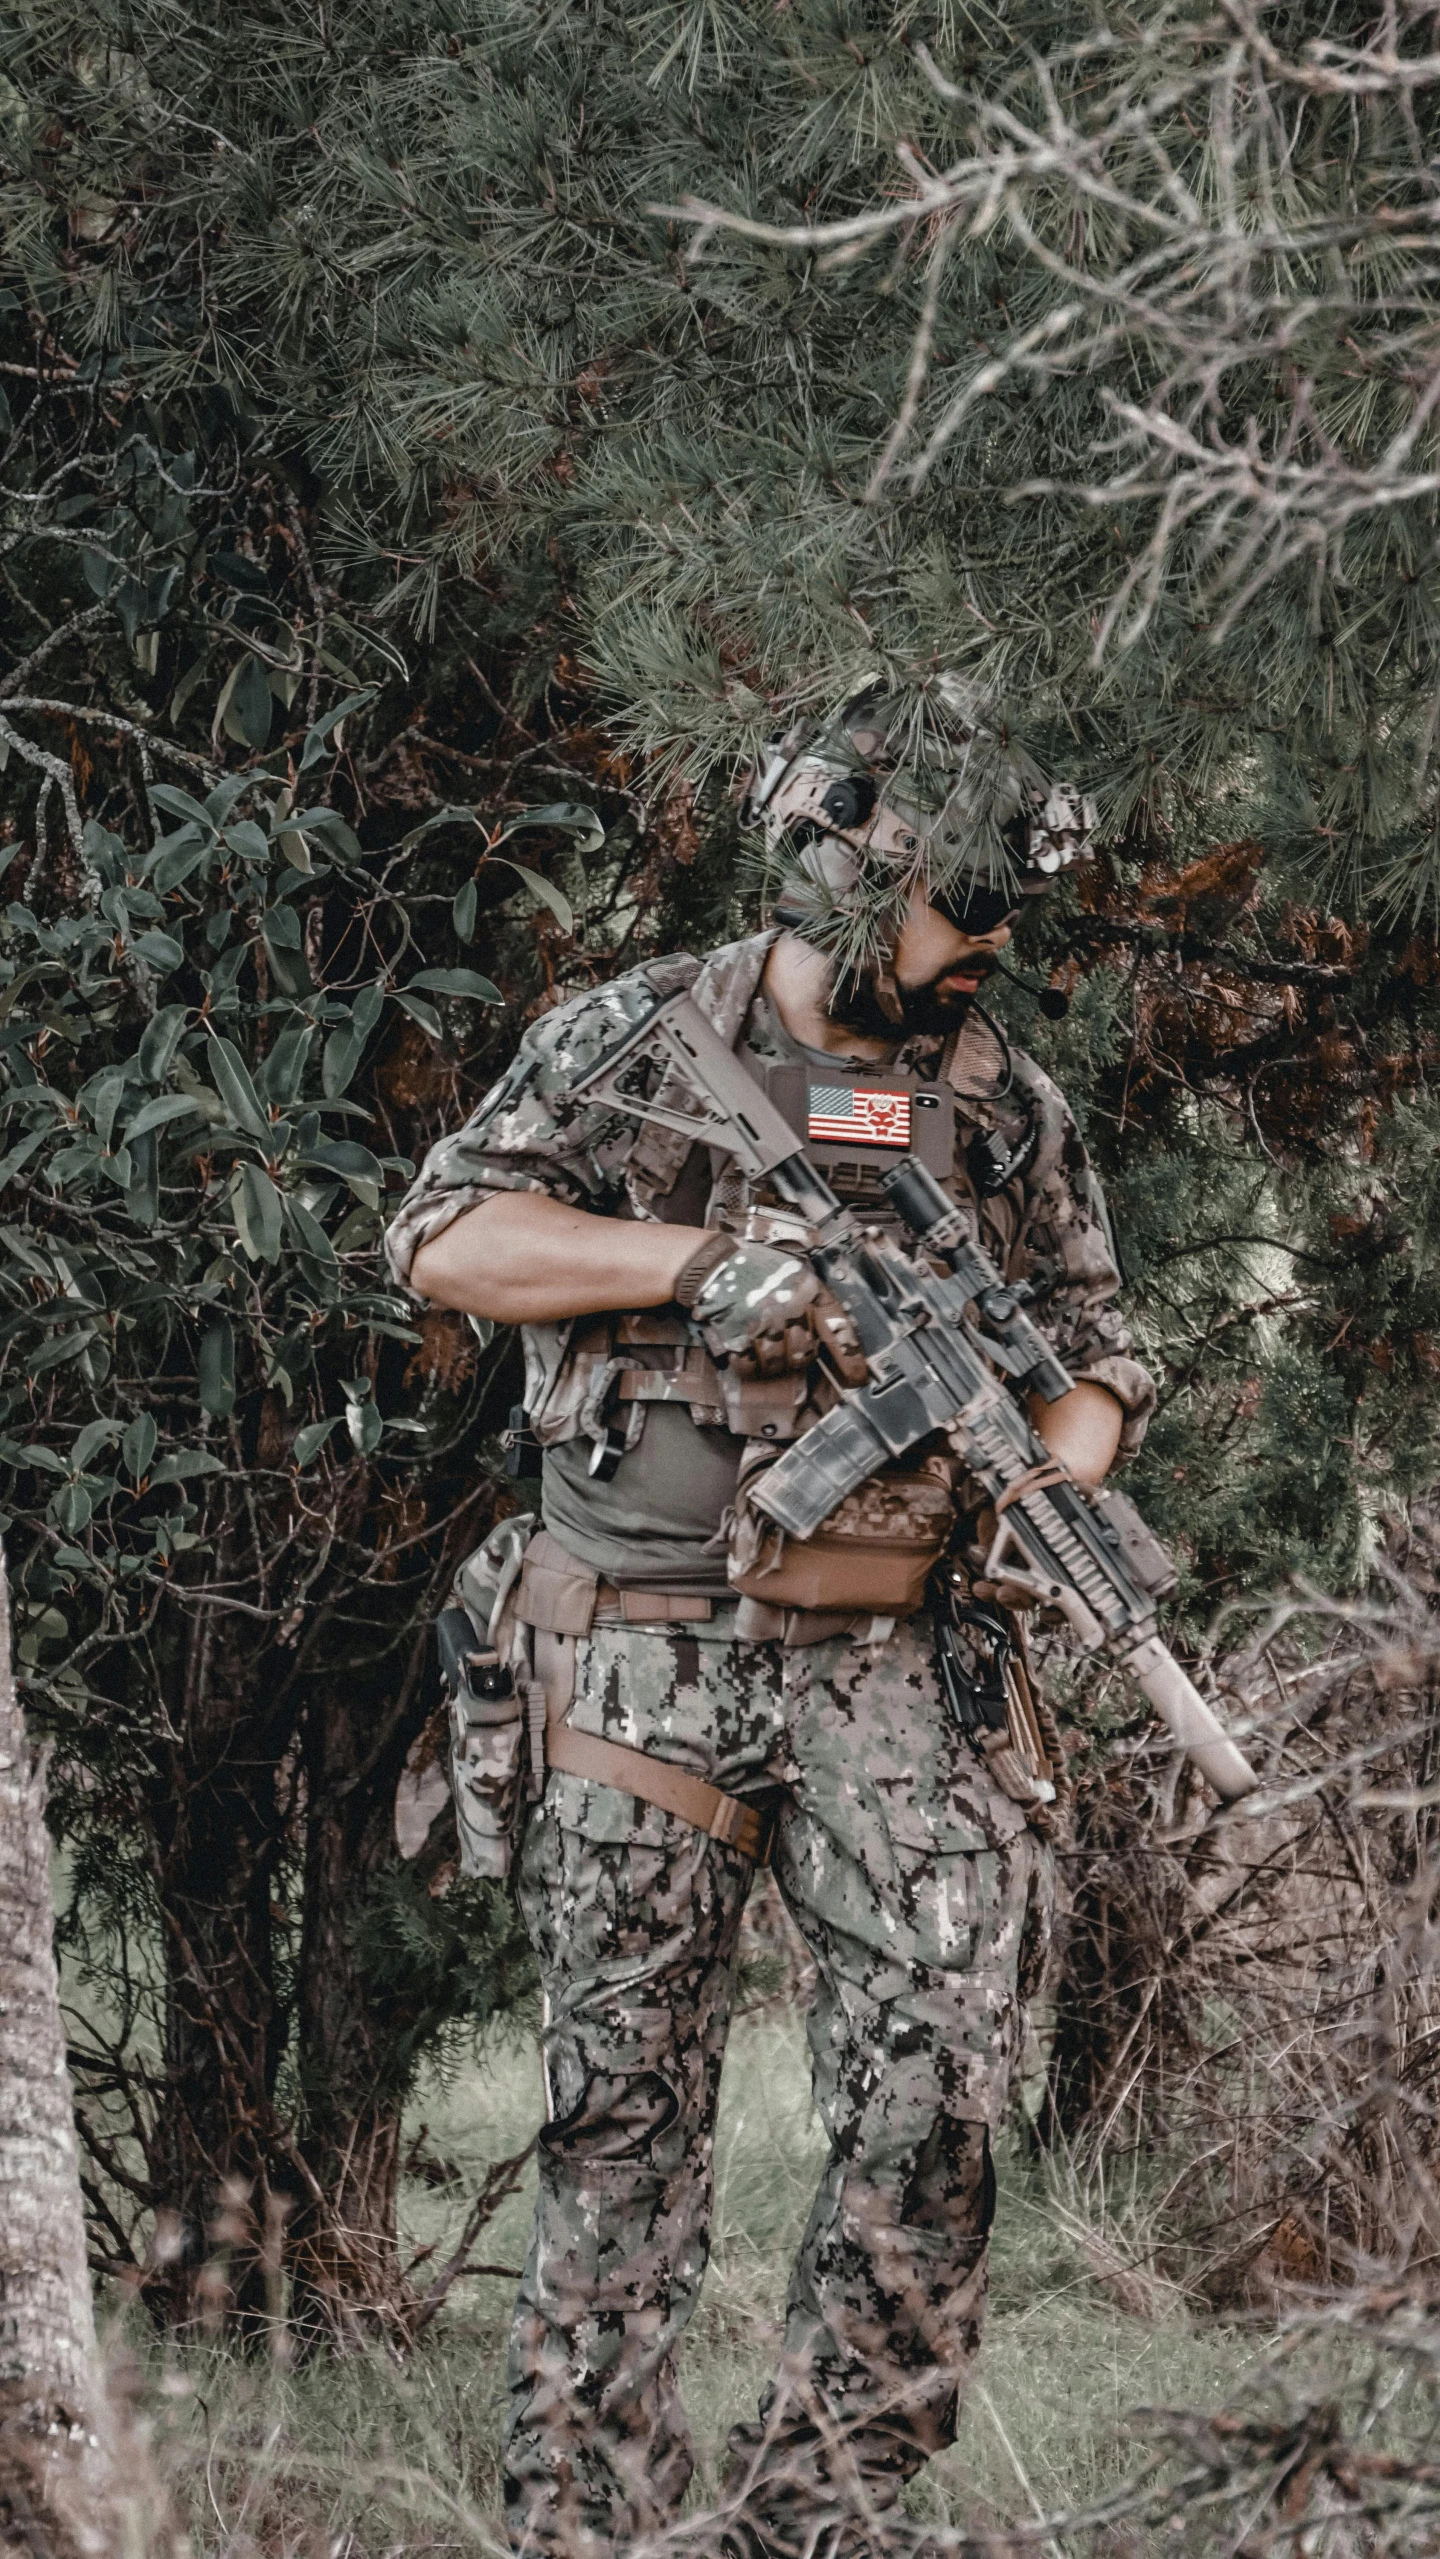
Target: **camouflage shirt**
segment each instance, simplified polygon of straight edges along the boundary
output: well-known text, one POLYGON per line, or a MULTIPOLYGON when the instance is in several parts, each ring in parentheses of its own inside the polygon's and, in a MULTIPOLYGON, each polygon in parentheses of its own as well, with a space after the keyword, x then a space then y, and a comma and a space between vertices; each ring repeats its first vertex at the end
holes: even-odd
MULTIPOLYGON (((462 1127, 432 1148, 388 1231, 387 1247, 393 1275, 407 1289, 417 1250, 462 1214, 504 1190, 540 1191, 576 1208, 620 1217, 715 1225, 737 1224, 750 1200, 733 1166, 707 1156, 682 1134, 570 1096, 575 1081, 626 1025, 637 980, 662 997, 686 989, 726 1041, 772 1055, 779 1033, 760 984, 776 934, 770 931, 721 948, 702 964, 686 954, 665 958, 550 1010, 526 1031, 513 1062, 462 1127)), ((1154 1383, 1132 1354, 1130 1333, 1115 1302, 1120 1283, 1099 1185, 1064 1097, 1033 1059, 1006 1046, 982 1014, 972 1012, 958 1038, 910 1040, 895 1056, 896 1070, 946 1076, 956 1095, 955 1197, 974 1204, 982 1239, 1008 1279, 1032 1282, 1036 1313, 1074 1374, 1107 1386, 1125 1410, 1122 1457, 1137 1450, 1154 1403, 1154 1383), (1018 1163, 1013 1177, 993 1196, 977 1198, 965 1168, 965 1151, 977 1131, 991 1131, 1018 1163)), ((614 1361, 606 1357, 608 1318, 524 1327, 527 1415, 544 1447, 596 1432, 614 1361)))

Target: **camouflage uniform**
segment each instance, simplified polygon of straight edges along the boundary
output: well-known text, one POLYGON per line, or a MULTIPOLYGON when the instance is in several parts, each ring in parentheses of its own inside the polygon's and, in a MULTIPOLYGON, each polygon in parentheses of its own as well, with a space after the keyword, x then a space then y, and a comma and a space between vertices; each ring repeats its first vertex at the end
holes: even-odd
MULTIPOLYGON (((818 1967, 810 2033, 816 2100, 831 2148, 791 2284, 782 2357, 757 2421, 732 2436, 732 2486, 774 2550, 802 2554, 826 2509, 849 2514, 857 2552, 908 2476, 953 2437, 960 2388, 979 2342, 994 2191, 990 2150, 1047 1936, 1050 1852, 949 1721, 939 1699, 926 1617, 908 1618, 878 1645, 840 1636, 792 1647, 736 1640, 733 1604, 719 1599, 709 1622, 661 1627, 598 1623, 579 1643, 573 1725, 669 1759, 735 1794, 777 1803, 776 1878, 818 1967)), ((607 2554, 673 2518, 692 2466, 674 2367, 707 2261, 714 2114, 750 1863, 670 1814, 555 1770, 525 1835, 518 1888, 545 1980, 547 2094, 538 2215, 513 2328, 507 2494, 516 2548, 607 2554)), ((601 994, 545 1016, 526 1036, 515 1066, 462 1131, 433 1149, 391 1232, 392 1261, 402 1279, 420 1242, 497 1189, 536 1187, 582 1207, 652 1217, 686 1162, 686 1140, 565 1099, 567 1084, 595 1046, 601 994)), ((967 1124, 1035 1138, 1013 1186, 977 1207, 986 1241, 1011 1276, 1033 1276, 1047 1320, 1074 1370, 1108 1384, 1126 1408, 1126 1442, 1137 1445, 1153 1394, 1112 1303, 1118 1281, 1083 1149, 1061 1098, 1032 1062, 1017 1056, 1012 1090, 965 1101, 967 1124)), ((728 1038, 746 1028, 771 936, 694 961, 664 961, 646 972, 665 989, 684 984, 728 1038)), ((566 1372, 573 1326, 528 1335, 528 1410, 552 1442, 580 1427, 587 1379, 566 1372)), ((721 1166, 709 1216, 736 1208, 721 1166)))

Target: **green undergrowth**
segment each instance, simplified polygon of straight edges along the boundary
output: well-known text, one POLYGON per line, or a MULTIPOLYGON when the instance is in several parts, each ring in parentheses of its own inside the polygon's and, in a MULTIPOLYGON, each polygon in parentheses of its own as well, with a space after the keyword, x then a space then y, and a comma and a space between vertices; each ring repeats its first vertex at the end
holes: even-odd
MULTIPOLYGON (((467 2277, 420 2349, 403 2364, 379 2349, 329 2366, 290 2371, 283 2356, 249 2363, 221 2350, 168 2353, 143 2386, 161 2460, 199 2559, 322 2551, 352 2559, 501 2548, 498 2483, 506 2330, 514 2277, 504 2272, 467 2277)), ((1012 2142, 1004 2148, 988 2340, 957 2443, 909 2491, 910 2512, 932 2524, 1024 2518, 1089 2504, 1111 2492, 1144 2458, 1129 2417, 1141 2403, 1204 2406, 1235 2398, 1267 2341, 1257 2332, 1193 2318, 1179 2293, 1119 2282, 1124 2308, 1071 2202, 1052 2204, 1041 2174, 1012 2142)), ((824 2153, 810 2105, 802 2022, 777 2008, 736 2026, 721 2103, 713 2266, 684 2351, 683 2384, 698 2450, 692 2506, 710 2501, 730 2425, 753 2411, 779 2337, 787 2277, 824 2153)), ((443 2259, 488 2168, 528 2143, 542 2112, 535 2047, 516 2038, 474 2065, 422 2090, 411 2125, 402 2223, 409 2252, 430 2251, 416 2277, 443 2259)), ((533 2165, 488 2226, 477 2252, 498 2269, 520 2267, 533 2195, 533 2165)), ((1124 2228, 1101 2234, 1113 2257, 1124 2228)))

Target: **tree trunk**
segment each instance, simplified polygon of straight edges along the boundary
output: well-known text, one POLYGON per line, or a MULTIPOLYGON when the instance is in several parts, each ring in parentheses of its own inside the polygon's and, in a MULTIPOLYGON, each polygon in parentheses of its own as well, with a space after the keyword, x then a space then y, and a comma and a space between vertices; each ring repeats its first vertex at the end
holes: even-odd
POLYGON ((399 2261, 396 2211, 407 2039, 423 1997, 378 1978, 366 1945, 366 1924, 376 1924, 376 1892, 400 1865, 394 1837, 394 1794, 417 1723, 425 1635, 387 1646, 380 1627, 367 1661, 329 1663, 310 1691, 304 1723, 304 1919, 299 1947, 299 2076, 304 2094, 302 2150, 312 2184, 289 2233, 293 2322, 303 2350, 404 2333, 415 2305, 399 2261))
POLYGON ((307 1722, 307 1831, 298 2029, 305 2118, 301 2149, 324 2204, 302 2200, 290 2238, 292 2314, 303 2349, 403 2332, 412 2303, 402 2275, 395 2221, 404 2076, 395 2066, 395 2046, 409 2018, 368 1979, 359 1928, 379 1878, 397 1864, 393 1803, 412 1721, 394 1717, 394 1688, 380 1677, 331 1675, 315 1689, 307 1722), (371 1744, 389 1721, 394 1736, 377 1756, 371 1744))
POLYGON ((205 1609, 190 1630, 185 1666, 182 1744, 157 1770, 155 1817, 166 1970, 166 2101, 152 2173, 160 2196, 162 2273, 146 2289, 151 2308, 174 2324, 265 2323, 276 2310, 267 2243, 275 2186, 292 2183, 277 2160, 273 2098, 285 2031, 274 1979, 273 1901, 283 1828, 279 1778, 290 1730, 285 1681, 292 1664, 243 1643, 244 1620, 205 1609))
POLYGON ((108 2549, 107 2512, 110 2466, 87 2260, 71 2095, 53 1949, 49 1846, 41 1765, 29 1750, 11 1668, 8 1592, 0 1563, 0 2547, 31 2552, 41 2559, 108 2549))

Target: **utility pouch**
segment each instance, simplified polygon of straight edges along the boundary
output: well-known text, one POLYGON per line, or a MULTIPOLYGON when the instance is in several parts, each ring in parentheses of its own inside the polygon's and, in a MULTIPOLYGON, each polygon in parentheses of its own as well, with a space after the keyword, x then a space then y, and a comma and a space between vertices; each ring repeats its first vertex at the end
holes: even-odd
POLYGON ((775 1455, 771 1445, 750 1443, 742 1457, 734 1504, 726 1516, 727 1576, 733 1590, 778 1609, 849 1613, 865 1611, 898 1619, 925 1606, 928 1578, 948 1546, 956 1518, 946 1459, 934 1457, 911 1469, 886 1469, 846 1495, 808 1539, 794 1539, 754 1506, 750 1496, 775 1455))
POLYGON ((457 1570, 448 1606, 437 1623, 437 1641, 449 1705, 451 1782, 455 1801, 462 1875, 503 1881, 511 1870, 526 1805, 544 1782, 544 1698, 532 1672, 529 1633, 517 1617, 515 1602, 525 1554, 537 1528, 533 1514, 503 1519, 457 1570))

